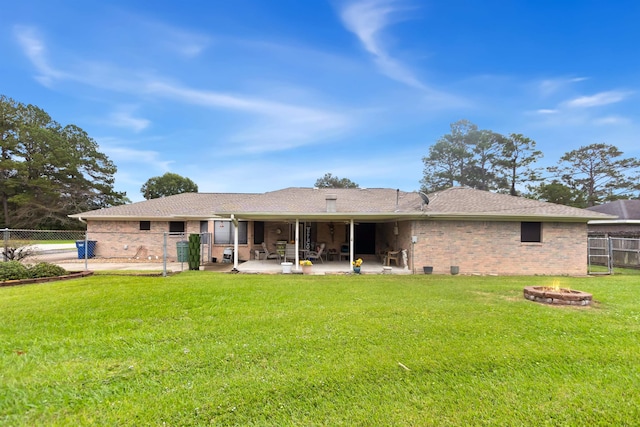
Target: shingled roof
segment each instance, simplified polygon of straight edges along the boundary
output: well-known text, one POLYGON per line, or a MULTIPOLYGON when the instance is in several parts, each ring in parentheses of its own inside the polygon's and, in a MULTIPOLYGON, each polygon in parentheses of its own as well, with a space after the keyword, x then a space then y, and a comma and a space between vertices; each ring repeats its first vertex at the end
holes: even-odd
POLYGON ((582 209, 463 187, 453 187, 444 191, 428 194, 429 203, 425 204, 420 193, 384 188, 340 189, 290 188, 264 193, 187 193, 70 215, 70 217, 93 220, 154 220, 203 219, 234 216, 240 219, 269 220, 298 218, 335 220, 342 219, 378 220, 405 219, 457 219, 518 220, 587 222, 588 220, 613 218, 607 215, 582 209), (335 199, 335 209, 328 207, 328 199, 335 199))
POLYGON ((619 220, 640 220, 640 200, 618 200, 600 205, 587 208, 590 211, 603 213, 605 214, 617 216, 619 220))

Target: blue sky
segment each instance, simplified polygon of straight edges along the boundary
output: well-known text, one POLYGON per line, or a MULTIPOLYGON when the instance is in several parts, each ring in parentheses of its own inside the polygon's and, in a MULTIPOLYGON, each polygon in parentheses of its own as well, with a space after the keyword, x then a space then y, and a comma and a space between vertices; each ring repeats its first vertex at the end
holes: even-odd
POLYGON ((141 200, 140 187, 149 178, 171 172, 193 179, 202 192, 264 192, 292 186, 311 186, 326 173, 353 180, 362 187, 387 187, 410 191, 418 189, 429 147, 448 131, 450 123, 463 119, 503 134, 521 133, 535 140, 545 156, 540 166, 555 164, 563 153, 598 141, 618 146, 627 156, 640 156, 638 88, 640 84, 640 1, 379 0, 322 0, 100 1, 25 0, 4 3, 0 33, 0 92, 21 102, 38 105, 63 125, 73 123, 89 133, 118 168, 115 187, 134 201, 141 200))

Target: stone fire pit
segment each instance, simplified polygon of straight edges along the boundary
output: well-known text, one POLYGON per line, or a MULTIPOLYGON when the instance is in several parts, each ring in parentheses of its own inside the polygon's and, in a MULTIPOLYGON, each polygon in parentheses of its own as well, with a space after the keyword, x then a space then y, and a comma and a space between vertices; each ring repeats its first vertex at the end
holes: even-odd
POLYGON ((523 288, 524 297, 529 300, 542 303, 558 305, 571 305, 586 306, 590 304, 592 300, 592 294, 580 291, 546 286, 531 286, 523 288))

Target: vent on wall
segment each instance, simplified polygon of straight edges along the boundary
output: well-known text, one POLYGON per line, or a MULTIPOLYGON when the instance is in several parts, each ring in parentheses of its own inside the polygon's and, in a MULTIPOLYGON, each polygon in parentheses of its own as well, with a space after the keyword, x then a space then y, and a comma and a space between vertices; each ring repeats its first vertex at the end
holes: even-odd
POLYGON ((327 194, 326 197, 326 211, 329 213, 333 213, 337 212, 336 199, 337 201, 337 195, 333 194, 327 194))

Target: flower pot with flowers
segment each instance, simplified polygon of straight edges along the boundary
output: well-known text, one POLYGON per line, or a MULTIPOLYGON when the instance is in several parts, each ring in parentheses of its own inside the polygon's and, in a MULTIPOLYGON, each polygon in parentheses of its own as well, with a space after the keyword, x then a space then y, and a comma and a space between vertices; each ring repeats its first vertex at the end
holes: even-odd
POLYGON ((361 266, 363 262, 364 261, 360 258, 359 258, 352 262, 353 268, 354 273, 359 274, 361 273, 361 266))
POLYGON ((302 270, 303 274, 312 274, 312 262, 309 260, 301 260, 300 263, 301 267, 302 265, 302 270))

